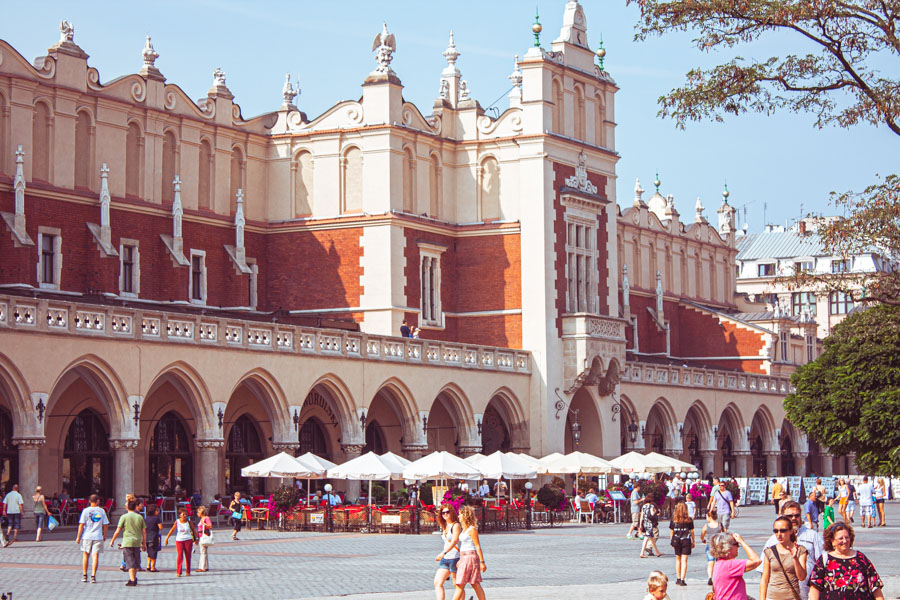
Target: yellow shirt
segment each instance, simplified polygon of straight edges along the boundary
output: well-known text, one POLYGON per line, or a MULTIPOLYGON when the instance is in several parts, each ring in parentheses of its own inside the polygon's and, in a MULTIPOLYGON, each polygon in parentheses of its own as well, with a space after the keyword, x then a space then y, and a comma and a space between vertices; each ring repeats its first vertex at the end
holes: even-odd
POLYGON ((783 490, 783 488, 781 484, 776 482, 773 487, 772 492, 772 499, 774 500, 779 499, 781 494, 783 490))

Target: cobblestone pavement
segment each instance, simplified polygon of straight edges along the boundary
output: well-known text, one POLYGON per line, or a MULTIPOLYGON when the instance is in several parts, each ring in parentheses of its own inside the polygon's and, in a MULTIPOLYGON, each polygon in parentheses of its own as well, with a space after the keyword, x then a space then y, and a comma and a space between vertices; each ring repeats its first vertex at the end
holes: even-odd
MULTIPOLYGON (((94 598, 205 598, 327 599, 372 600, 434 598, 432 583, 440 541, 437 536, 289 533, 270 531, 243 531, 238 542, 232 542, 228 530, 221 530, 210 553, 212 571, 177 580, 174 573, 174 547, 164 549, 159 558, 160 574, 140 573, 137 588, 124 588, 127 575, 119 571, 120 552, 107 549, 103 554, 97 585, 80 583, 80 551, 74 543, 75 529, 65 528, 37 544, 27 532, 17 543, 0 550, 0 592, 13 592, 15 600, 72 598, 85 595, 94 598)), ((482 535, 482 540, 488 567, 483 584, 491 600, 548 598, 641 599, 647 574, 654 569, 664 570, 674 580, 674 558, 665 539, 658 544, 666 557, 638 560, 640 543, 623 538, 628 525, 566 525, 560 528, 482 535)), ((900 564, 894 550, 899 526, 856 530, 856 547, 870 556, 886 583, 885 596, 889 599, 900 598, 900 564)), ((733 523, 733 529, 743 534, 755 549, 759 549, 771 530, 773 511, 771 507, 748 507, 733 523)), ((669 587, 672 600, 702 599, 707 591, 704 555, 698 551, 689 561, 687 588, 669 587)), ((886 513, 900 525, 900 504, 888 504, 886 513)), ((758 595, 758 574, 747 575, 750 595, 758 595)), ((448 582, 447 599, 453 596, 448 582)))

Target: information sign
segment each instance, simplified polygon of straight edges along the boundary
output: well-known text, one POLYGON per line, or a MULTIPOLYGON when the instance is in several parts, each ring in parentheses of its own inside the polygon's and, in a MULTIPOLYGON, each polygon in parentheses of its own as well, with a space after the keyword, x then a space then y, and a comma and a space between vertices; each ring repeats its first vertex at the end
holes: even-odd
POLYGON ((622 491, 608 491, 610 496, 613 501, 626 501, 627 499, 622 491))
POLYGON ((325 520, 325 516, 324 513, 311 513, 309 516, 309 524, 324 524, 325 520))
POLYGON ((802 500, 801 491, 802 478, 798 476, 791 476, 787 478, 787 485, 791 498, 796 501, 802 500))
POLYGON ((829 498, 834 498, 836 490, 836 481, 835 477, 822 477, 822 484, 825 488, 826 492, 826 496, 829 498))
POLYGON ((767 479, 758 477, 749 478, 748 485, 748 503, 757 504, 762 504, 766 502, 767 496, 767 479))
POLYGON ((803 494, 802 498, 805 502, 805 500, 811 492, 815 489, 816 483, 816 477, 803 477, 803 494))
POLYGON ((746 505, 750 504, 748 496, 748 478, 739 477, 734 479, 737 483, 740 490, 740 499, 735 503, 738 505, 746 505))

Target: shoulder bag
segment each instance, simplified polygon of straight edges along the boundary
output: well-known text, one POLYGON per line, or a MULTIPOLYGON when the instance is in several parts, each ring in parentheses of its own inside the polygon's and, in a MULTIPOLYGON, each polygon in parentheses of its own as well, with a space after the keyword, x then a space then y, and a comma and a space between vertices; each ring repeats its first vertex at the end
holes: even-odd
POLYGON ((801 600, 801 596, 799 591, 794 585, 788 576, 784 567, 780 554, 777 549, 777 545, 766 549, 767 551, 770 550, 773 552, 778 561, 779 566, 784 577, 788 583, 791 590, 793 594, 795 600, 801 600))

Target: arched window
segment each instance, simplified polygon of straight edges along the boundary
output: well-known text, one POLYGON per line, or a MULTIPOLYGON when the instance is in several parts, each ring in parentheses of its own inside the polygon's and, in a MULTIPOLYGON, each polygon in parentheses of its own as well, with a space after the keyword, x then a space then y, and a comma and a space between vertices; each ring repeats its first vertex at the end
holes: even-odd
POLYGON ((75 131, 74 184, 76 188, 90 188, 92 165, 92 127, 90 115, 85 111, 78 111, 76 118, 75 131))
POLYGON ((309 216, 313 214, 314 167, 312 153, 304 151, 297 155, 294 165, 294 176, 295 216, 309 216))
POLYGON ((50 139, 51 119, 49 107, 43 102, 39 102, 34 105, 32 137, 33 149, 32 166, 32 179, 49 182, 50 176, 50 139))
POLYGON ((4 408, 0 408, 0 487, 6 490, 11 489, 11 485, 18 482, 18 450, 15 444, 12 443, 14 433, 13 424, 10 414, 4 408))
POLYGON ((583 90, 579 85, 575 89, 575 111, 574 115, 575 137, 580 140, 585 140, 585 102, 583 90))
POLYGON ((108 498, 112 493, 112 461, 107 430, 101 418, 93 410, 85 409, 75 416, 69 427, 63 450, 63 487, 67 488, 71 497, 83 498, 95 493, 108 498))
POLYGON ((415 165, 415 159, 411 150, 408 148, 403 151, 403 166, 402 170, 403 174, 402 193, 402 211, 411 214, 416 214, 416 188, 415 165))
POLYGON ((501 217, 500 196, 500 182, 499 165, 496 159, 492 157, 488 157, 482 162, 481 175, 481 220, 486 221, 494 219, 499 219, 501 217))
POLYGON ((640 241, 639 237, 636 234, 632 242, 632 268, 630 274, 630 282, 632 287, 641 287, 642 283, 641 276, 642 269, 640 241))
POLYGON ((365 445, 363 449, 363 453, 373 452, 380 455, 388 451, 388 448, 382 428, 375 420, 367 425, 365 435, 365 445))
POLYGON ((298 438, 299 446, 297 453, 298 456, 310 452, 322 458, 330 459, 330 454, 327 442, 327 437, 322 424, 317 418, 311 417, 303 423, 299 430, 298 438))
POLYGON ((441 201, 442 190, 441 173, 441 168, 438 155, 432 155, 429 166, 429 216, 436 219, 442 218, 441 201))
POLYGON ((595 97, 595 145, 606 147, 605 132, 605 122, 606 116, 605 103, 602 94, 597 94, 595 97))
POLYGON ((140 177, 142 169, 141 165, 143 140, 140 128, 134 121, 129 124, 126 136, 126 195, 136 197, 140 196, 140 177))
POLYGON ((226 446, 226 457, 225 473, 227 484, 227 493, 233 495, 234 490, 252 494, 259 491, 259 478, 245 478, 241 476, 241 469, 264 458, 264 451, 256 424, 252 418, 245 414, 238 418, 233 425, 229 434, 226 446))
POLYGON ((362 153, 358 147, 351 147, 344 153, 344 168, 342 185, 343 197, 343 206, 344 212, 360 212, 363 208, 363 162, 362 153))
POLYGON ((150 443, 149 491, 151 495, 169 496, 175 494, 189 494, 193 492, 192 469, 192 451, 190 440, 181 418, 177 413, 169 411, 156 423, 150 443))
POLYGON ((0 93, 0 173, 14 173, 14 167, 7 163, 7 147, 9 144, 7 130, 7 118, 8 105, 4 95, 0 93))
POLYGON ((174 197, 174 187, 173 182, 176 172, 176 165, 177 143, 175 135, 172 131, 165 131, 163 138, 162 161, 162 179, 161 184, 163 204, 172 204, 174 197))
POLYGON ((214 160, 211 145, 207 139, 202 139, 200 144, 199 159, 198 188, 198 207, 202 209, 210 209, 213 190, 213 184, 212 173, 214 173, 214 160))
POLYGON ((558 80, 554 80, 552 84, 552 95, 553 103, 551 128, 554 133, 564 134, 564 105, 563 107, 564 98, 562 86, 558 80))
MULTIPOLYGON (((244 189, 244 172, 245 166, 243 153, 239 147, 235 146, 232 151, 230 175, 230 214, 235 214, 236 210, 236 199, 237 189, 244 189)), ((244 214, 247 215, 247 207, 245 203, 244 208, 244 214)))
POLYGON ((497 409, 492 406, 488 406, 482 418, 482 432, 481 437, 483 452, 487 456, 497 451, 508 452, 510 448, 510 437, 507 425, 497 409))

